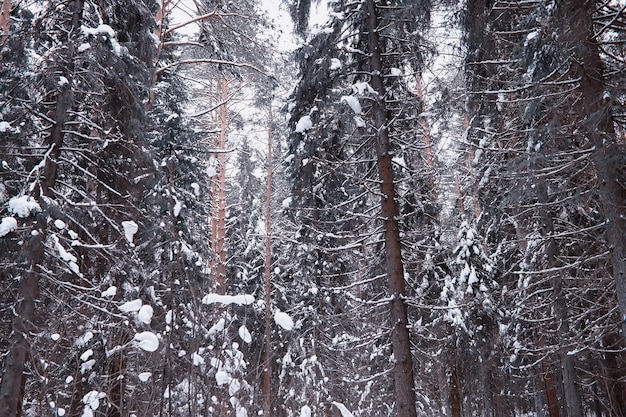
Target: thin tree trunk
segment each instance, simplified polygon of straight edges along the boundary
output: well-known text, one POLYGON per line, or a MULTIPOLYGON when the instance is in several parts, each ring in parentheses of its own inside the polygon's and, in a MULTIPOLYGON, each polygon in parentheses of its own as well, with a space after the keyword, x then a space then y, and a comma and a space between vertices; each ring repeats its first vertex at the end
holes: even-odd
POLYGON ((557 392, 555 387, 555 383, 553 374, 547 365, 544 362, 543 367, 543 379, 545 386, 546 397, 549 415, 551 417, 560 417, 560 408, 558 402, 558 397, 557 392))
POLYGON ((165 33, 166 20, 168 19, 170 10, 169 9, 171 0, 160 0, 160 5, 155 17, 155 29, 153 33, 158 42, 154 59, 153 64, 155 70, 152 77, 149 87, 149 95, 146 107, 149 112, 153 107, 156 100, 156 85, 158 81, 159 74, 156 69, 163 50, 163 46, 165 33))
POLYGON ((451 417, 461 417, 461 395, 459 383, 458 372, 457 368, 456 363, 452 363, 450 367, 450 378, 449 382, 450 390, 450 409, 451 417))
MULTIPOLYGON (((226 202, 225 194, 226 180, 226 152, 218 152, 216 156, 217 162, 217 173, 213 178, 213 185, 212 189, 214 202, 212 220, 212 233, 214 258, 211 266, 211 274, 215 291, 220 294, 224 294, 226 289, 226 263, 225 230, 226 202)), ((225 103, 219 107, 218 114, 220 130, 216 145, 216 150, 225 150, 228 125, 227 103, 228 91, 228 81, 224 78, 219 81, 218 92, 218 99, 220 103, 225 103)))
POLYGON ((391 153, 384 99, 385 91, 381 76, 382 70, 382 55, 379 42, 377 10, 374 0, 367 0, 365 4, 366 8, 366 26, 368 35, 369 68, 371 76, 370 82, 377 96, 373 102, 372 111, 376 133, 376 148, 382 196, 381 204, 385 235, 385 255, 387 282, 391 297, 392 342, 394 359, 394 371, 395 389, 398 417, 416 417, 416 412, 413 368, 408 327, 407 307, 405 303, 406 294, 404 276, 404 267, 401 252, 401 245, 398 221, 398 209, 395 197, 396 193, 391 158, 391 153))
POLYGON ((268 129, 267 174, 266 203, 266 229, 265 252, 265 297, 264 344, 265 348, 264 353, 263 378, 263 409, 265 417, 271 417, 271 380, 270 376, 271 372, 271 243, 272 221, 271 211, 272 191, 272 177, 273 173, 272 164, 272 148, 273 144, 272 135, 272 110, 270 105, 268 116, 269 120, 268 129))

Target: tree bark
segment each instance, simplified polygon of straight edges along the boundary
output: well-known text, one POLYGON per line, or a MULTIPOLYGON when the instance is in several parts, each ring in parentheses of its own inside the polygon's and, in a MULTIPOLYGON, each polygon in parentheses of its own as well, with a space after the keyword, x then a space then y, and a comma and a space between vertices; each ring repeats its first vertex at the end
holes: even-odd
POLYGON ((560 408, 558 402, 558 397, 557 392, 555 387, 555 383, 553 374, 547 365, 543 362, 543 378, 545 386, 547 404, 550 417, 560 417, 560 408))
POLYGON ((451 417, 461 417, 461 395, 459 383, 458 372, 457 368, 456 363, 452 363, 450 367, 450 376, 449 380, 450 392, 450 409, 451 417))
MULTIPOLYGON (((218 152, 214 157, 217 161, 216 169, 218 173, 212 178, 213 204, 212 227, 213 253, 214 258, 211 264, 211 274, 215 291, 220 294, 224 294, 226 289, 226 259, 225 236, 226 196, 225 197, 226 177, 226 152, 218 152)), ((216 149, 221 150, 225 150, 228 125, 227 101, 228 93, 228 81, 224 78, 219 81, 218 90, 218 102, 223 104, 219 107, 218 114, 220 130, 216 145, 216 149)))
MULTIPOLYGON (((5 45, 8 38, 10 34, 10 15, 12 8, 12 0, 2 0, 2 7, 0 13, 0 30, 2 33, 0 36, 0 49, 5 45)), ((2 56, 0 53, 0 57, 2 56)))
POLYGON ((626 210, 626 175, 624 171, 626 156, 624 145, 617 137, 610 111, 610 100, 604 98, 606 83, 598 45, 594 39, 593 19, 594 7, 585 0, 567 0, 561 2, 556 17, 563 38, 569 45, 573 53, 572 60, 573 75, 580 78, 580 99, 572 103, 574 114, 582 116, 580 126, 585 129, 580 133, 587 135, 593 147, 592 159, 596 173, 598 194, 605 219, 607 223, 605 236, 611 252, 610 258, 618 303, 621 312, 623 337, 626 337, 626 238, 626 216, 623 215, 626 210))
POLYGON ((34 317, 35 305, 39 292, 39 276, 36 270, 37 264, 42 262, 44 255, 44 241, 45 219, 39 215, 38 227, 32 230, 39 229, 40 233, 31 237, 23 250, 28 262, 25 270, 22 274, 19 298, 15 305, 15 313, 12 323, 12 331, 9 342, 9 348, 4 360, 4 366, 0 388, 0 417, 19 417, 21 413, 23 390, 26 377, 24 373, 25 364, 28 360, 30 350, 29 335, 34 331, 31 321, 34 317))
MULTIPOLYGON (((9 342, 9 349, 5 357, 2 378, 0 382, 0 417, 19 417, 21 413, 23 390, 26 381, 24 371, 25 365, 29 357, 30 345, 28 335, 34 331, 31 324, 35 311, 35 304, 38 298, 39 286, 39 277, 37 269, 44 259, 44 244, 46 236, 46 221, 43 214, 37 217, 30 236, 23 249, 24 269, 22 273, 19 298, 15 303, 12 331, 9 342)), ((76 0, 71 4, 72 16, 66 57, 68 64, 65 76, 71 81, 65 85, 58 94, 53 118, 54 122, 47 140, 49 151, 44 162, 43 175, 33 193, 42 203, 42 196, 52 196, 50 190, 57 181, 57 161, 60 154, 64 136, 63 128, 73 101, 73 96, 71 91, 75 45, 72 35, 80 30, 84 1, 76 0)), ((3 9, 7 2, 3 1, 3 9)))
MULTIPOLYGON (((559 347, 558 352, 561 363, 562 379, 565 397, 565 403, 568 417, 583 417, 583 411, 582 402, 577 384, 577 379, 575 369, 575 355, 569 355, 565 347, 570 331, 567 301, 563 292, 563 275, 567 272, 555 272, 551 281, 552 285, 553 299, 552 305, 556 322, 558 339, 557 343, 559 347)), ((558 267, 558 251, 557 244, 553 237, 555 233, 553 220, 548 210, 547 184, 540 178, 535 181, 539 206, 540 216, 542 223, 542 236, 547 239, 545 248, 546 264, 548 269, 558 267)))
POLYGON ((272 136, 272 111, 270 102, 268 117, 268 135, 267 166, 266 205, 266 217, 265 221, 266 229, 265 252, 265 299, 264 342, 263 388, 263 406, 264 416, 271 417, 271 366, 271 243, 272 221, 271 203, 272 199, 272 177, 273 173, 272 164, 272 147, 273 143, 272 136))
POLYGON ((385 257, 388 288, 391 296, 392 343, 394 359, 394 378, 398 417, 416 417, 413 366, 410 345, 404 275, 404 268, 401 251, 401 244, 398 221, 398 207, 395 199, 396 193, 391 159, 392 158, 388 133, 385 103, 385 90, 382 79, 382 54, 379 40, 377 10, 374 0, 367 0, 365 4, 366 16, 366 27, 368 34, 369 69, 371 77, 370 83, 376 93, 371 110, 376 131, 376 148, 378 168, 381 185, 381 208, 385 234, 385 257))

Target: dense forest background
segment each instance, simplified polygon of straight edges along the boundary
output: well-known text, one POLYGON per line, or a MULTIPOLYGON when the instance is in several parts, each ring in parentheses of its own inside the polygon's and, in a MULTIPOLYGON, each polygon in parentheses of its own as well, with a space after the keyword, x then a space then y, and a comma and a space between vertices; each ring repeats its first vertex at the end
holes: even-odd
POLYGON ((533 417, 626 416, 626 3, 622 0, 331 0, 324 2, 238 0, 1 0, 0 35, 0 417, 276 416, 533 417))

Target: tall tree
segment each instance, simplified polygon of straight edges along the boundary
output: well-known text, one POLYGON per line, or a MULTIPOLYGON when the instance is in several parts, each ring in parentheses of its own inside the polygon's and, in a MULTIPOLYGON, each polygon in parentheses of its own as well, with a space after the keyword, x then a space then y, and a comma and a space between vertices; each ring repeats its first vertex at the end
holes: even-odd
MULTIPOLYGON (((428 4, 366 1, 361 4, 336 3, 328 29, 312 38, 302 52, 301 78, 294 95, 295 105, 291 118, 295 131, 291 144, 291 164, 297 176, 294 192, 294 207, 303 223, 301 238, 316 247, 318 286, 346 299, 349 310, 336 307, 322 312, 328 317, 345 317, 343 326, 355 319, 354 311, 369 311, 373 320, 386 320, 385 332, 377 335, 375 330, 366 325, 343 329, 333 325, 332 332, 341 332, 331 339, 335 344, 383 336, 391 338, 391 346, 377 340, 382 345, 370 354, 380 360, 387 353, 392 357, 395 392, 381 391, 376 401, 384 401, 380 395, 384 392, 400 415, 415 415, 417 411, 408 318, 406 280, 410 277, 402 253, 407 234, 417 237, 407 225, 425 213, 421 191, 429 187, 413 189, 411 183, 419 184, 420 164, 424 164, 419 149, 423 143, 409 132, 416 118, 413 112, 420 107, 418 94, 411 82, 422 66, 423 52, 420 29, 428 19, 428 4), (387 312, 380 309, 385 302, 369 294, 386 294, 389 303, 387 312)), ((343 364, 355 367, 358 373, 384 373, 382 363, 365 370, 361 361, 365 356, 360 343, 354 342, 352 358, 343 364)), ((366 401, 351 400, 343 406, 366 409, 366 401)), ((378 385, 383 382, 373 377, 378 385)))

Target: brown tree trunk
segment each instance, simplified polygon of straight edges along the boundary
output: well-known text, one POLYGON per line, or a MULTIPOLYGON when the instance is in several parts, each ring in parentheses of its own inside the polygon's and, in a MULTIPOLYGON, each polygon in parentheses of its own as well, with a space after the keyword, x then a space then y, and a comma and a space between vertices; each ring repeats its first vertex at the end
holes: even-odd
POLYGON ((583 128, 580 134, 587 135, 594 149, 592 158, 596 172, 598 192, 603 212, 607 222, 605 236, 611 251, 610 257, 613 277, 616 285, 616 293, 623 322, 623 337, 626 337, 626 238, 626 215, 626 194, 624 164, 625 154, 624 143, 617 138, 610 111, 610 101, 604 98, 606 84, 598 44, 594 41, 593 20, 594 6, 585 0, 567 0, 560 3, 557 13, 558 27, 562 27, 561 36, 570 45, 573 52, 572 65, 574 76, 580 77, 580 99, 572 103, 574 113, 582 118, 579 126, 583 128))
MULTIPOLYGON (((31 237, 29 243, 23 248, 25 256, 29 259, 27 269, 23 272, 19 294, 19 300, 16 305, 12 326, 12 332, 9 342, 9 348, 4 360, 4 365, 0 389, 0 417, 19 417, 21 413, 23 390, 26 377, 24 373, 25 365, 29 357, 30 347, 28 336, 34 331, 31 321, 34 315, 35 305, 39 291, 39 277, 35 266, 43 260, 44 252, 44 233, 31 237)), ((41 218, 38 224, 42 231, 45 226, 45 219, 41 218)))
POLYGON ((162 53, 165 34, 165 29, 166 21, 169 17, 170 7, 171 0, 161 0, 155 18, 155 29, 153 33, 155 37, 159 41, 156 50, 155 57, 153 62, 154 72, 149 87, 149 95, 146 107, 148 111, 152 110, 154 103, 156 100, 156 85, 158 81, 159 73, 155 71, 162 53))
POLYGON ((12 0, 2 0, 2 7, 0 13, 0 29, 1 33, 0 38, 0 49, 5 45, 8 38, 10 34, 10 15, 12 8, 12 0))
POLYGON ((365 4, 366 16, 366 27, 368 34, 369 69, 371 76, 370 82, 376 94, 371 110, 376 131, 376 148, 378 168, 381 185, 381 208, 385 234, 385 256, 387 284, 391 296, 392 344, 394 359, 394 375, 397 412, 397 417, 416 417, 413 367, 409 336, 403 261, 401 253, 401 244, 398 221, 398 210, 392 165, 391 161, 392 157, 387 125, 387 120, 384 100, 385 91, 381 75, 382 71, 382 55, 378 32, 377 9, 374 0, 367 0, 365 4))
POLYGON ((610 404, 609 411, 611 415, 626 416, 626 388, 625 377, 626 369, 621 368, 619 359, 620 353, 615 352, 621 347, 619 336, 613 333, 603 336, 603 344, 606 349, 604 356, 604 366, 609 379, 607 389, 610 400, 610 404))
MULTIPOLYGON (((46 236, 46 220, 39 215, 33 227, 33 231, 39 232, 28 238, 28 243, 24 245, 22 255, 24 269, 18 299, 15 306, 15 313, 12 324, 12 332, 9 342, 9 349, 4 359, 4 364, 0 386, 0 417, 20 417, 25 378, 24 369, 29 356, 30 346, 28 335, 35 332, 30 323, 34 316, 36 299, 38 299, 39 285, 38 265, 44 261, 44 244, 46 236)), ((69 38, 67 48, 67 59, 68 65, 66 76, 70 81, 59 93, 53 118, 54 122, 47 140, 49 151, 44 162, 43 176, 40 180, 40 186, 35 188, 33 192, 36 198, 41 199, 42 195, 51 196, 50 190, 57 181, 57 161, 60 154, 64 136, 63 130, 73 99, 71 88, 72 75, 74 70, 72 64, 75 51, 75 42, 69 38)), ((71 4, 72 10, 71 32, 78 33, 80 28, 83 9, 83 0, 76 0, 71 4)), ((6 6, 7 1, 3 1, 3 11, 6 6)))
POLYGON ((451 417, 461 417, 461 395, 459 383, 458 372, 457 367, 455 363, 452 363, 450 369, 450 379, 449 383, 450 389, 450 409, 451 417))
POLYGON ((545 363, 543 365, 543 376, 545 387, 547 404, 550 417, 560 417, 560 409, 558 401, 558 397, 553 374, 545 363))

